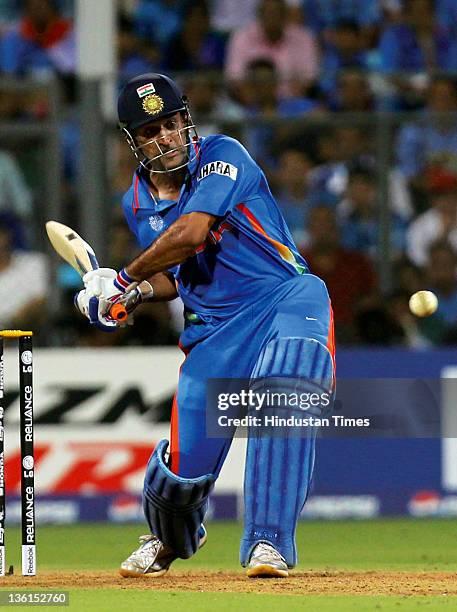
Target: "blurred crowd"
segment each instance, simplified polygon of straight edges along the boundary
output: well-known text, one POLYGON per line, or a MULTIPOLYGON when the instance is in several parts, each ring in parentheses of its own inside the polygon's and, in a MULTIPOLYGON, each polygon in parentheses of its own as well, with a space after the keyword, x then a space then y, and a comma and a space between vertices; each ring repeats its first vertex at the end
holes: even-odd
MULTIPOLYGON (((118 0, 117 42, 117 88, 135 74, 159 70, 175 75, 187 94, 200 135, 222 131, 240 139, 263 168, 299 247, 314 272, 326 281, 334 307, 338 344, 424 347, 457 344, 457 1, 445 0, 118 0), (421 321, 408 311, 408 296, 420 289, 432 289, 440 299, 437 314, 421 321)), ((42 201, 34 189, 34 164, 0 136, 0 305, 0 327, 19 326, 26 320, 41 321, 48 342, 59 344, 174 344, 180 329, 180 304, 145 306, 138 314, 138 324, 117 334, 101 335, 74 316, 70 298, 80 280, 66 266, 59 269, 58 282, 64 297, 57 313, 49 320, 49 269, 27 230, 42 201), (4 299, 14 293, 21 294, 16 300, 4 299)), ((61 220, 78 227, 79 124, 74 21, 75 6, 72 0, 0 0, 0 80, 30 78, 42 83, 51 76, 58 80, 65 104, 59 125, 63 165, 62 195, 68 217, 61 220)), ((130 184, 135 163, 126 145, 115 138, 109 153, 116 169, 112 174, 112 220, 110 225, 108 265, 119 269, 134 254, 136 248, 120 215, 120 198, 130 184)), ((0 88, 0 123, 41 121, 49 114, 46 97, 33 91, 27 95, 0 88)))

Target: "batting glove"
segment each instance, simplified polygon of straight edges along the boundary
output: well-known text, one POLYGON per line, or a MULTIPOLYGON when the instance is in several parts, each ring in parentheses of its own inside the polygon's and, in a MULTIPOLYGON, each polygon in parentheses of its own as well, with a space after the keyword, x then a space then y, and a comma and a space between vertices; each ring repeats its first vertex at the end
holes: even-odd
POLYGON ((83 278, 85 286, 85 290, 79 292, 74 299, 75 305, 80 312, 89 319, 90 323, 99 329, 106 332, 112 332, 117 330, 120 325, 110 316, 109 312, 112 305, 124 295, 124 290, 119 288, 115 283, 117 276, 117 271, 107 268, 100 268, 87 273, 83 278))

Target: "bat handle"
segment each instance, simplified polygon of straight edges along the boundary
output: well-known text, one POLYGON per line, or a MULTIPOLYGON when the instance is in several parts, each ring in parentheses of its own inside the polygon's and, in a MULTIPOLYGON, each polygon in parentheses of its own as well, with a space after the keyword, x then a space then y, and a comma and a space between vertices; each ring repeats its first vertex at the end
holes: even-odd
POLYGON ((126 320, 128 316, 128 314, 127 310, 123 304, 117 303, 111 307, 111 308, 109 312, 111 317, 117 321, 121 322, 126 320))

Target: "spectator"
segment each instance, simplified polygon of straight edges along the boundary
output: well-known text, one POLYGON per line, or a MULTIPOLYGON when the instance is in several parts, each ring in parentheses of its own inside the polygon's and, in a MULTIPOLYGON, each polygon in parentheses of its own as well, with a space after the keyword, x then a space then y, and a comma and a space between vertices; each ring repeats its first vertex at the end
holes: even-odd
POLYGON ((47 276, 48 267, 44 255, 34 252, 25 252, 13 249, 13 237, 8 218, 0 215, 0 328, 5 329, 11 328, 16 329, 23 329, 28 328, 32 322, 35 329, 39 330, 43 323, 46 315, 45 306, 46 295, 49 290, 49 280, 47 276))
POLYGON ((350 344, 356 342, 356 316, 359 310, 368 308, 376 292, 377 286, 376 274, 370 261, 361 253, 344 248, 341 243, 335 212, 330 208, 322 206, 317 206, 309 212, 309 241, 306 247, 302 247, 300 251, 309 264, 312 272, 319 276, 326 282, 334 310, 336 337, 343 343, 350 344))
POLYGON ((365 42, 359 24, 355 21, 344 20, 336 23, 330 34, 330 41, 325 50, 323 55, 321 69, 320 87, 326 96, 334 95, 338 76, 341 72, 349 69, 361 71, 365 71, 369 68, 368 57, 365 47, 365 42))
POLYGON ((369 39, 373 37, 381 18, 381 14, 379 0, 339 0, 336 2, 333 0, 303 0, 303 8, 306 22, 312 30, 324 40, 328 38, 331 30, 336 24, 342 20, 349 20, 357 23, 366 38, 369 39))
MULTIPOLYGON (((341 233, 343 246, 347 248, 359 251, 374 259, 378 251, 380 225, 379 224, 379 210, 380 202, 377 187, 377 178, 373 171, 360 167, 356 167, 350 170, 346 196, 338 206, 338 211, 342 225, 341 233)), ((396 255, 401 254, 405 247, 405 239, 406 225, 397 215, 392 214, 390 220, 390 234, 391 254, 396 255)))
MULTIPOLYGON (((372 303, 357 311, 355 318, 355 335, 357 342, 363 345, 378 346, 389 346, 402 345, 407 343, 407 335, 403 326, 397 319, 399 313, 402 319, 404 304, 404 300, 400 301, 401 309, 399 309, 398 296, 396 295, 382 301, 374 299, 372 303)), ((408 303, 406 300, 406 308, 408 308, 408 303)))
POLYGON ((337 198, 341 198, 346 191, 350 167, 354 166, 375 167, 375 160, 371 151, 370 137, 360 127, 348 125, 322 134, 318 137, 319 143, 319 152, 322 162, 313 170, 310 180, 312 190, 321 193, 328 193, 337 198))
POLYGON ((381 37, 380 44, 381 67, 384 72, 392 75, 390 81, 395 86, 400 97, 400 108, 418 107, 426 79, 418 79, 417 75, 429 73, 435 71, 455 71, 457 66, 456 47, 449 33, 438 25, 434 10, 434 0, 405 0, 403 21, 387 27, 381 37), (408 79, 403 75, 394 76, 395 72, 402 72, 413 73, 413 77, 408 79))
POLYGON ((71 21, 62 17, 59 13, 57 3, 53 0, 25 0, 20 20, 9 29, 0 41, 0 71, 20 76, 31 73, 53 72, 60 73, 71 73, 75 71, 76 59, 76 53, 73 26, 71 21))
POLYGON ((375 106, 373 97, 367 77, 364 73, 354 70, 351 70, 342 72, 336 79, 335 89, 331 91, 328 97, 328 103, 330 111, 339 112, 352 112, 356 113, 373 111, 375 106))
POLYGON ((138 36, 135 30, 133 21, 127 14, 121 13, 118 18, 117 41, 117 47, 119 71, 118 77, 121 84, 126 82, 136 75, 145 73, 158 71, 161 61, 161 53, 157 46, 153 44, 153 40, 147 40, 138 36))
MULTIPOLYGON (((211 19, 211 24, 213 28, 227 36, 235 30, 242 28, 248 23, 255 20, 256 16, 256 10, 260 0, 243 0, 241 3, 240 0, 212 0, 211 19)), ((285 0, 290 17, 302 0, 285 0)), ((304 20, 300 19, 300 23, 304 20)))
POLYGON ((110 181, 113 205, 118 206, 120 205, 124 194, 129 188, 131 186, 133 173, 138 165, 136 158, 132 155, 130 150, 120 138, 116 138, 113 148, 113 161, 115 169, 113 173, 112 181, 110 181))
POLYGON ((419 216, 416 220, 412 222, 408 230, 406 238, 407 242, 407 253, 412 262, 416 265, 422 267, 428 265, 428 252, 433 242, 447 240, 452 247, 457 253, 457 193, 454 189, 445 191, 438 191, 431 194, 431 201, 432 205, 430 209, 419 216))
MULTIPOLYGON (((310 179, 311 191, 316 193, 318 200, 324 194, 333 201, 337 201, 343 197, 347 187, 350 168, 361 167, 377 171, 376 159, 373 153, 373 144, 372 137, 373 133, 372 124, 368 123, 365 129, 359 126, 351 125, 322 132, 316 136, 318 165, 313 169, 310 179)), ((391 211, 406 221, 412 214, 412 206, 409 193, 402 175, 396 171, 388 169, 388 193, 391 211)))
MULTIPOLYGON (((404 291, 398 290, 384 298, 385 309, 391 319, 397 327, 399 331, 397 335, 397 343, 410 348, 419 349, 423 349, 432 347, 434 343, 433 338, 437 339, 440 335, 441 325, 436 326, 436 317, 429 317, 425 319, 420 319, 411 314, 409 307, 409 300, 412 294, 404 291)), ((382 340, 378 343, 383 344, 382 340)), ((423 289, 423 283, 420 288, 423 289)))
POLYGON ((431 326, 428 321, 419 319, 411 314, 409 307, 409 300, 412 294, 420 290, 423 290, 426 285, 424 271, 420 268, 411 263, 407 257, 404 255, 394 263, 392 272, 393 274, 394 285, 393 292, 384 299, 388 314, 402 332, 401 344, 413 348, 423 348, 430 347, 432 343, 428 336, 427 328, 430 329, 436 327, 434 323, 431 326))
POLYGON ((444 327, 443 336, 446 332, 446 328, 457 328, 457 284, 456 280, 457 260, 456 253, 448 243, 440 241, 431 245, 428 252, 428 265, 426 269, 427 277, 426 275, 427 288, 430 288, 436 295, 438 299, 438 305, 437 316, 442 322, 444 327))
POLYGON ((156 41, 162 50, 165 50, 171 38, 180 31, 183 21, 183 10, 187 3, 187 0, 140 0, 134 15, 135 28, 140 38, 156 41))
POLYGON ((395 292, 402 293, 409 297, 418 291, 423 289, 425 284, 424 279, 424 274, 422 269, 415 265, 404 255, 394 263, 393 270, 393 277, 395 285, 395 292))
POLYGON ((260 58, 249 63, 247 67, 246 78, 243 83, 243 100, 250 114, 273 118, 279 117, 288 118, 299 116, 318 109, 320 105, 313 99, 302 96, 283 96, 281 92, 280 79, 276 67, 270 59, 260 58))
POLYGON ((427 105, 424 115, 424 120, 420 123, 413 123, 405 125, 399 132, 397 143, 397 156, 400 170, 408 182, 415 199, 415 205, 418 210, 423 209, 423 201, 428 189, 443 189, 457 186, 457 128, 455 124, 454 116, 457 110, 457 86, 455 81, 448 77, 439 77, 433 81, 429 88, 427 105))
POLYGON ((414 318, 410 325, 410 329, 416 331, 417 337, 422 338, 422 346, 449 344, 457 344, 457 294, 456 271, 457 258, 455 252, 446 241, 439 241, 432 244, 428 250, 428 263, 425 269, 425 278, 422 288, 426 287, 434 291, 438 298, 438 310, 433 315, 423 319, 414 318))
MULTIPOLYGON (((242 97, 246 106, 247 115, 252 118, 264 120, 265 119, 289 118, 302 116, 318 108, 315 101, 302 97, 283 97, 280 92, 278 76, 273 61, 266 59, 253 60, 248 66, 246 78, 243 84, 242 97)), ((257 161, 271 169, 276 163, 276 153, 281 143, 297 132, 296 124, 285 123, 278 126, 254 121, 248 123, 244 137, 250 151, 257 161)))
POLYGON ((199 127, 199 135, 204 136, 225 131, 221 126, 225 123, 237 122, 246 117, 246 110, 234 101, 230 99, 223 87, 220 76, 210 71, 200 71, 191 75, 183 88, 192 102, 192 119, 199 127))
POLYGON ((244 0, 241 2, 238 0, 213 0, 211 14, 211 24, 214 29, 227 35, 236 30, 244 26, 255 19, 257 6, 260 0, 244 0))
POLYGON ((19 12, 19 0, 0 0, 0 34, 2 33, 3 29, 9 25, 13 21, 18 18, 19 12))
POLYGON ((437 0, 436 5, 436 10, 437 20, 440 26, 448 31, 450 35, 454 37, 454 41, 457 31, 457 3, 453 0, 437 0))
POLYGON ((227 54, 225 73, 227 78, 234 82, 241 82, 246 76, 248 66, 254 59, 270 59, 276 67, 285 94, 289 95, 296 94, 302 95, 306 88, 316 79, 319 67, 318 48, 312 33, 299 25, 287 23, 287 8, 285 0, 261 0, 258 9, 257 20, 238 31, 234 32, 230 39, 227 54))
POLYGON ((225 41, 218 33, 210 31, 209 12, 207 0, 199 0, 189 4, 184 14, 182 29, 171 38, 164 54, 164 66, 166 70, 177 71, 197 71, 201 69, 222 69, 224 64, 225 46, 225 41))
POLYGON ((309 173, 312 167, 312 162, 303 151, 289 148, 284 150, 279 157, 279 165, 277 173, 277 193, 275 193, 276 200, 286 220, 288 226, 291 231, 295 241, 297 244, 305 242, 305 229, 308 219, 307 197, 308 193, 308 179, 309 173))
MULTIPOLYGON (((31 219, 32 213, 32 196, 21 171, 17 163, 12 155, 6 151, 0 149, 0 214, 8 213, 18 224, 18 229, 20 224, 25 225, 26 221, 31 219)), ((17 233, 14 240, 15 246, 24 246, 24 239, 17 233)))

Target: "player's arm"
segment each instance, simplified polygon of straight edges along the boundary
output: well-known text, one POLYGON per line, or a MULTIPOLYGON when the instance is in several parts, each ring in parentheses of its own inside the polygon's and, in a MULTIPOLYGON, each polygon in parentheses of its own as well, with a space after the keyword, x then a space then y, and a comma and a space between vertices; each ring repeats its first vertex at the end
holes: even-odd
POLYGON ((142 281, 181 263, 195 254, 196 248, 203 243, 216 219, 213 215, 201 212, 193 212, 181 216, 162 234, 157 238, 151 246, 146 249, 125 268, 125 272, 129 279, 135 281, 142 281))
POLYGON ((158 272, 146 280, 151 286, 153 290, 151 298, 145 297, 144 301, 160 302, 165 301, 170 301, 174 299, 178 296, 176 285, 173 275, 168 272, 158 272))

